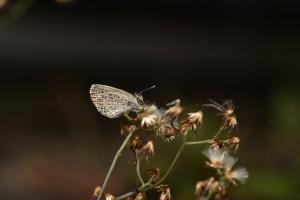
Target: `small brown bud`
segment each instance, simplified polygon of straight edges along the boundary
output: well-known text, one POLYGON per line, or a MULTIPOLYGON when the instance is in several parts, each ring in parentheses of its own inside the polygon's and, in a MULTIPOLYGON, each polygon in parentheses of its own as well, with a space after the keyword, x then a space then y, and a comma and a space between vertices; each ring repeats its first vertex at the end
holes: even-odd
POLYGON ((234 149, 235 152, 238 148, 240 143, 240 138, 236 137, 233 137, 225 141, 229 144, 230 147, 234 149))
POLYGON ((102 190, 100 186, 97 186, 94 190, 94 191, 91 197, 91 200, 96 200, 101 191, 102 190))
POLYGON ((181 105, 180 104, 180 99, 178 99, 166 105, 169 105, 176 104, 168 108, 167 112, 166 110, 167 115, 168 115, 173 118, 176 118, 177 117, 182 113, 183 109, 181 105))
POLYGON ((149 177, 149 182, 154 183, 155 183, 159 180, 160 174, 160 169, 158 168, 153 168, 146 170, 146 171, 149 177))
POLYGON ((154 146, 153 141, 148 141, 141 149, 141 153, 144 155, 147 160, 152 156, 153 156, 154 152, 154 146))
POLYGON ((130 148, 136 156, 139 156, 141 152, 141 148, 143 147, 143 143, 139 136, 136 136, 134 137, 130 140, 129 145, 130 148))
POLYGON ((181 133, 185 134, 184 135, 188 132, 192 130, 196 130, 198 125, 198 124, 202 124, 203 114, 203 112, 199 111, 194 113, 189 113, 188 116, 188 118, 183 121, 182 121, 180 129, 181 133))
POLYGON ((112 194, 108 193, 106 194, 105 195, 105 200, 116 200, 116 199, 112 194))
POLYGON ((162 185, 157 187, 157 191, 161 193, 160 194, 159 200, 171 200, 171 194, 170 189, 168 185, 162 185))
POLYGON ((137 194, 134 200, 143 200, 144 198, 142 193, 137 193, 137 194))

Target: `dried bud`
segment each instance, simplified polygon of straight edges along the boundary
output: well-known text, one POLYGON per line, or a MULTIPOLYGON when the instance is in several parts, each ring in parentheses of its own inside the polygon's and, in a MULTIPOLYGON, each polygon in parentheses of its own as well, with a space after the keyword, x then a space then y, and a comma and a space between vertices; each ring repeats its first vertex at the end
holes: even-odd
POLYGON ((195 187, 195 195, 197 200, 199 199, 200 200, 205 194, 208 182, 208 180, 204 180, 206 181, 198 181, 195 187))
POLYGON ((94 190, 94 191, 91 197, 91 200, 96 200, 101 191, 102 190, 100 186, 97 186, 94 190))
POLYGON ((201 200, 209 194, 207 193, 214 193, 218 191, 219 187, 219 182, 214 179, 216 178, 212 177, 207 180, 203 181, 201 181, 197 182, 195 189, 195 192, 196 200, 201 200))
POLYGON ((178 130, 176 128, 170 127, 172 128, 167 128, 165 133, 164 136, 164 141, 169 142, 175 139, 175 137, 177 134, 178 130))
POLYGON ((228 115, 229 116, 224 116, 224 122, 222 126, 222 129, 231 131, 231 130, 235 128, 237 124, 237 120, 235 116, 235 115, 230 116, 228 115))
POLYGON ((138 156, 140 153, 142 146, 143 148, 143 143, 139 136, 134 136, 136 137, 132 137, 134 138, 130 140, 129 145, 130 149, 133 151, 136 156, 138 156))
POLYGON ((106 194, 105 195, 105 200, 116 200, 116 199, 112 194, 108 193, 106 194))
POLYGON ((227 130, 231 131, 237 124, 237 120, 235 115, 234 112, 235 107, 234 106, 231 100, 227 101, 222 104, 220 104, 212 100, 210 100, 211 104, 205 104, 205 106, 212 107, 220 111, 222 111, 218 114, 223 117, 223 124, 220 129, 221 130, 227 130))
POLYGON ((160 169, 158 168, 153 168, 146 170, 146 171, 149 177, 149 182, 151 183, 155 183, 159 180, 160 174, 160 169))
POLYGON ((157 187, 158 190, 156 191, 160 192, 160 195, 159 200, 171 200, 171 196, 170 189, 168 185, 162 185, 160 186, 157 187))
POLYGON ((219 191, 217 192, 214 199, 217 200, 229 200, 228 195, 227 197, 227 192, 225 187, 220 187, 219 191))
POLYGON ((155 125, 157 117, 155 114, 150 114, 152 115, 149 115, 143 118, 141 122, 141 127, 147 127, 147 128, 155 125))
POLYGON ((238 148, 240 143, 240 139, 237 137, 233 137, 225 141, 228 143, 229 147, 233 148, 235 152, 238 148))
POLYGON ((149 141, 142 147, 141 151, 143 155, 144 155, 147 160, 154 154, 154 146, 153 141, 149 141))
POLYGON ((157 116, 155 114, 157 110, 157 107, 154 105, 148 105, 144 107, 144 111, 138 115, 137 119, 141 120, 141 127, 149 127, 153 126, 156 122, 157 116))
POLYGON ((143 193, 137 193, 137 194, 134 200, 143 200, 144 198, 142 194, 143 193))
POLYGON ((196 130, 198 125, 202 123, 203 113, 204 112, 199 111, 194 113, 189 113, 188 116, 188 118, 181 123, 180 131, 185 135, 188 132, 192 130, 196 130))
POLYGON ((174 105, 170 107, 169 107, 167 111, 166 110, 167 115, 168 115, 173 118, 176 118, 177 117, 182 113, 183 109, 181 105, 180 104, 180 99, 178 99, 166 105, 170 106, 168 105, 174 105))
POLYGON ((223 142, 221 141, 219 141, 215 139, 211 142, 208 143, 211 143, 210 148, 212 148, 214 150, 221 150, 219 151, 224 150, 225 146, 223 142))

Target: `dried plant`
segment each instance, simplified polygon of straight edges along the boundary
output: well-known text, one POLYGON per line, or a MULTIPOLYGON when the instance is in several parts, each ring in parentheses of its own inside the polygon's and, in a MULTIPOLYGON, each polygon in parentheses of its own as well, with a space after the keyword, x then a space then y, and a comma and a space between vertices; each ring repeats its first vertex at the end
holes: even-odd
POLYGON ((136 96, 122 90, 108 86, 102 85, 93 85, 91 88, 91 94, 92 100, 99 112, 108 117, 115 118, 124 115, 128 120, 127 124, 121 124, 121 133, 125 138, 123 142, 115 155, 111 165, 101 188, 97 186, 93 194, 92 199, 99 200, 104 198, 106 200, 117 199, 115 200, 130 199, 141 200, 146 198, 146 191, 153 190, 157 192, 160 200, 172 200, 170 184, 164 182, 173 169, 184 148, 188 146, 206 144, 209 146, 202 151, 204 156, 207 158, 206 165, 216 171, 216 176, 207 178, 196 183, 195 190, 195 200, 220 199, 228 199, 227 191, 231 185, 236 185, 239 183, 245 183, 248 178, 248 172, 244 167, 234 168, 238 158, 231 156, 231 152, 236 151, 240 143, 240 139, 229 134, 237 126, 237 121, 232 101, 226 101, 222 105, 210 99, 210 104, 204 104, 204 106, 214 108, 221 112, 217 114, 222 117, 222 124, 214 136, 210 139, 198 141, 190 141, 188 136, 190 132, 194 132, 202 125, 203 117, 203 111, 198 111, 191 113, 183 114, 184 109, 179 99, 167 104, 167 108, 159 108, 153 104, 145 104, 140 93, 136 96), (108 181, 115 166, 124 148, 129 148, 134 155, 136 168, 136 175, 138 178, 139 186, 131 191, 122 195, 116 196, 106 192, 106 188, 108 181), (165 142, 170 142, 177 137, 182 139, 182 143, 179 148, 166 172, 161 177, 161 171, 158 167, 146 170, 148 175, 148 179, 143 178, 140 169, 140 161, 143 159, 150 160, 155 151, 155 145, 154 141, 155 137, 162 139, 165 142), (134 112, 134 116, 128 115, 134 112), (220 134, 223 132, 227 132, 227 134, 220 134))

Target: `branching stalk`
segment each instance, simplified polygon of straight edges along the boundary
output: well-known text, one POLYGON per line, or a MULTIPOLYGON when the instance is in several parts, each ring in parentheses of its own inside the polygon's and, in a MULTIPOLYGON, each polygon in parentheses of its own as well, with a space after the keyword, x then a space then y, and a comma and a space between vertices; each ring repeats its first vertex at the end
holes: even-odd
POLYGON ((139 181, 141 184, 142 185, 146 184, 145 183, 141 175, 140 168, 140 159, 137 159, 136 164, 136 171, 139 181))
POLYGON ((113 170, 114 169, 117 162, 117 161, 121 155, 123 150, 127 144, 132 135, 135 130, 135 128, 136 127, 132 126, 129 131, 128 135, 127 136, 120 147, 115 155, 111 165, 101 188, 101 191, 97 197, 97 200, 100 200, 106 188, 108 182, 113 170))

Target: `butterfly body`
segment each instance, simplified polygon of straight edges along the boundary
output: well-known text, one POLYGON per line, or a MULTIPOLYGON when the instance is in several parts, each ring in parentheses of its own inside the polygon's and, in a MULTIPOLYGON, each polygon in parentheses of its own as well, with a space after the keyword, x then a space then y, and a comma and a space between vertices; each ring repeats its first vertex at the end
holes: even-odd
POLYGON ((143 100, 141 95, 137 95, 135 96, 123 90, 116 88, 110 86, 97 84, 93 84, 90 89, 90 93, 91 99, 93 103, 99 112, 103 115, 109 118, 116 118, 123 114, 131 111, 138 112, 143 109, 143 100))

